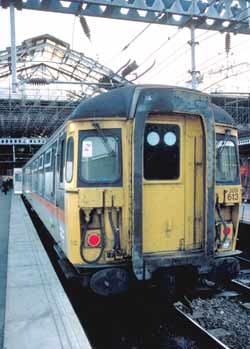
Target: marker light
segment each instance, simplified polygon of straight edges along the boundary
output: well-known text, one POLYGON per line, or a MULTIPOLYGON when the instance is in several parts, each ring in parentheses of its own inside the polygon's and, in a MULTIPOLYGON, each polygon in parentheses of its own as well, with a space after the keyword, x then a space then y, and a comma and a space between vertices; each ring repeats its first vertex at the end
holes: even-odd
POLYGON ((99 235, 95 234, 90 234, 88 237, 88 245, 91 247, 96 247, 100 244, 101 240, 99 235))
POLYGON ((225 235, 229 235, 231 232, 231 227, 227 226, 228 227, 224 228, 223 232, 225 235))

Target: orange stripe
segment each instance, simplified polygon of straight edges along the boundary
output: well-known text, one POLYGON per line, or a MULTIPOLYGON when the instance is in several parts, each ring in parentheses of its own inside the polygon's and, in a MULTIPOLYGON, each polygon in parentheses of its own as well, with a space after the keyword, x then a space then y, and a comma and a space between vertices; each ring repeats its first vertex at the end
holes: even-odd
POLYGON ((60 219, 65 225, 65 211, 58 207, 52 203, 50 202, 46 199, 42 197, 38 194, 34 192, 31 192, 31 193, 35 200, 36 200, 43 206, 54 216, 58 219, 60 219))

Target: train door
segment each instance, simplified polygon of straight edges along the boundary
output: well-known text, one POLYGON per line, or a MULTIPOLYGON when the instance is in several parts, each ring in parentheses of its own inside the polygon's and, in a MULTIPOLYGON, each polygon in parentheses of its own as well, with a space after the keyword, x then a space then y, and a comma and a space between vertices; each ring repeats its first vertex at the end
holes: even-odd
POLYGON ((203 130, 201 120, 199 117, 170 116, 172 117, 156 117, 149 119, 145 126, 144 141, 144 157, 143 161, 144 167, 143 192, 143 253, 163 253, 175 251, 184 251, 194 249, 200 250, 204 245, 204 235, 203 226, 204 222, 203 183, 203 170, 204 164, 202 160, 203 156, 203 130))

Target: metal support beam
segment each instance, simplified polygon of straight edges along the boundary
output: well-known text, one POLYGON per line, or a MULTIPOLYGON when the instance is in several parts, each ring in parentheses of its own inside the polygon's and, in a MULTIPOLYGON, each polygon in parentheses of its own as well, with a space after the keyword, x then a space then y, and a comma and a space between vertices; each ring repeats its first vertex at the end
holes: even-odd
POLYGON ((0 138, 0 145, 41 145, 46 143, 47 139, 45 138, 0 138))
POLYGON ((239 146, 243 146, 248 145, 250 144, 250 136, 247 136, 249 137, 245 137, 244 139, 239 139, 239 146))
POLYGON ((195 47, 198 43, 195 40, 195 28, 193 23, 190 28, 191 34, 191 41, 189 41, 189 43, 191 47, 191 69, 190 73, 192 78, 192 87, 193 89, 197 89, 198 88, 197 73, 198 73, 196 70, 196 56, 195 47))
POLYGON ((12 146, 13 150, 13 162, 15 163, 16 162, 15 149, 15 145, 12 146))
MULTIPOLYGON (((39 1, 29 0, 16 0, 15 5, 18 10, 25 9, 54 12, 84 16, 90 16, 116 19, 150 23, 155 23, 167 25, 172 25, 180 27, 189 27, 190 20, 194 20, 196 29, 214 30, 224 32, 232 32, 237 33, 250 34, 249 19, 249 0, 242 0, 238 1, 226 0, 220 1, 208 0, 152 0, 148 1, 144 0, 84 0, 68 0, 64 1, 56 0, 43 0, 39 1), (68 6, 64 6, 66 2, 68 6)), ((6 8, 10 6, 12 0, 0 0, 0 6, 6 8)))
POLYGON ((13 3, 10 3, 10 22, 11 40, 11 62, 12 80, 12 92, 15 93, 16 93, 17 86, 16 69, 16 44, 15 25, 15 9, 13 3))

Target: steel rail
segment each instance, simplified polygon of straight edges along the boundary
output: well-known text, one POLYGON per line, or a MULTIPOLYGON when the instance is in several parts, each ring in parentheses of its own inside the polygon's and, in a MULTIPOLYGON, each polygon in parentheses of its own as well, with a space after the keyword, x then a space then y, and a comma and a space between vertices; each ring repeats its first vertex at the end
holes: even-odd
POLYGON ((247 258, 242 256, 238 256, 236 257, 240 264, 240 267, 242 271, 246 270, 247 269, 248 271, 248 268, 250 273, 250 258, 247 258))
POLYGON ((229 347, 223 343, 217 338, 214 336, 201 326, 191 317, 185 313, 180 309, 176 306, 174 306, 174 310, 176 310, 176 314, 178 318, 183 324, 184 328, 188 329, 190 333, 196 337, 197 337, 197 341, 202 344, 204 348, 210 349, 229 349, 229 347))
POLYGON ((250 264, 250 259, 243 257, 239 256, 235 257, 240 261, 245 262, 250 264))
POLYGON ((237 280, 233 279, 234 280, 231 280, 229 284, 231 288, 232 287, 235 291, 242 293, 240 294, 246 295, 250 297, 250 287, 247 285, 237 280))

